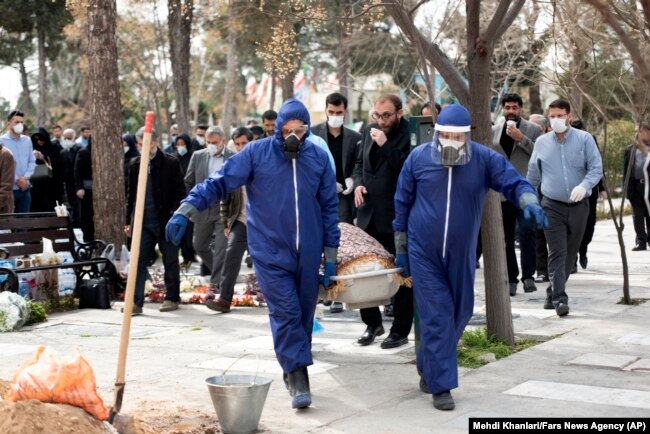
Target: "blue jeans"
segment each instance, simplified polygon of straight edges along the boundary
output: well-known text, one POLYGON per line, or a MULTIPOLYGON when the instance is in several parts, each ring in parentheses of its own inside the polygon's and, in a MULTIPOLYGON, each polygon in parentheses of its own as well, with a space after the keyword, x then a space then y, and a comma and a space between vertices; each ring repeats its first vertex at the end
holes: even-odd
POLYGON ((140 248, 140 254, 138 262, 138 268, 135 289, 134 302, 137 306, 142 307, 144 303, 144 291, 145 281, 148 274, 147 265, 151 258, 157 243, 163 258, 164 272, 164 281, 166 289, 166 295, 165 299, 176 302, 180 302, 180 279, 178 247, 165 240, 164 225, 143 223, 140 248))
POLYGON ((30 212, 31 202, 31 189, 29 188, 24 191, 17 189, 13 190, 14 202, 14 213, 26 213, 30 212))

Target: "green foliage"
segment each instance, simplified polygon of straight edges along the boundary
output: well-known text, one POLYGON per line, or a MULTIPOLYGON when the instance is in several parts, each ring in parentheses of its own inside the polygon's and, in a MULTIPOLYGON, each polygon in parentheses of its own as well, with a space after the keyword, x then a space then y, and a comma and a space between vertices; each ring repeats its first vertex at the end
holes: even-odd
MULTIPOLYGON (((623 186, 624 177, 623 176, 624 172, 623 163, 625 149, 634 142, 635 132, 635 128, 632 122, 625 120, 616 120, 608 123, 608 133, 607 142, 603 156, 603 168, 609 182, 610 191, 623 186)), ((601 151, 604 149, 601 144, 601 151)))
POLYGON ((46 321, 47 317, 47 313, 43 303, 37 302, 31 300, 27 300, 27 304, 29 309, 29 315, 27 323, 28 325, 42 322, 46 321))
POLYGON ((488 337, 486 328, 482 328, 475 330, 465 330, 457 348, 458 360, 458 365, 462 367, 473 368, 478 368, 488 363, 480 358, 484 354, 493 353, 497 360, 508 356, 514 353, 530 347, 539 342, 528 339, 520 339, 515 343, 515 347, 511 348, 507 343, 498 340, 494 337, 488 337))

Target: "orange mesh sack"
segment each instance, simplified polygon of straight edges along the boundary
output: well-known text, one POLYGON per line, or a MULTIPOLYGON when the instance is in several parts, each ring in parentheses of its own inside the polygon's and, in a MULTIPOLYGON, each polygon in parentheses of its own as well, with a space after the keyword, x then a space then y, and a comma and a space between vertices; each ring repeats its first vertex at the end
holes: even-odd
POLYGON ((54 351, 43 346, 39 346, 33 358, 23 364, 16 373, 13 378, 10 390, 5 399, 12 402, 23 400, 35 399, 42 402, 67 404, 81 408, 99 420, 106 420, 108 416, 108 411, 96 389, 96 383, 93 370, 85 358, 83 358, 77 348, 74 355, 67 357, 62 357, 54 351))

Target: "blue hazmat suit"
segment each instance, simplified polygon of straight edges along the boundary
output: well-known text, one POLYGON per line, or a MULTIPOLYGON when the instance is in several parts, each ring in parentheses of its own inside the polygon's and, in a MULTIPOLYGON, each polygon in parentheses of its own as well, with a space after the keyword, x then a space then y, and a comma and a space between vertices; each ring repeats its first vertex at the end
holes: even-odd
POLYGON ((456 346, 473 313, 476 246, 483 206, 488 189, 496 190, 517 205, 523 193, 536 193, 533 188, 502 155, 476 142, 469 142, 471 159, 465 164, 449 168, 441 165, 438 147, 431 143, 423 144, 410 153, 399 176, 395 199, 394 231, 407 232, 407 249, 417 310, 420 321, 421 344, 417 354, 417 366, 431 393, 438 394, 458 387, 456 346))
POLYGON ((222 169, 214 173, 202 183, 194 187, 185 200, 199 211, 207 209, 213 202, 225 199, 227 194, 245 184, 248 199, 246 210, 248 247, 260 286, 267 302, 276 356, 285 374, 312 364, 311 337, 319 284, 319 269, 323 247, 338 247, 340 235, 338 224, 338 199, 335 176, 327 152, 313 143, 308 132, 297 159, 289 160, 284 156, 281 128, 287 121, 298 119, 309 125, 309 113, 303 104, 293 98, 285 102, 278 114, 274 136, 251 142, 238 153, 226 161, 222 169))

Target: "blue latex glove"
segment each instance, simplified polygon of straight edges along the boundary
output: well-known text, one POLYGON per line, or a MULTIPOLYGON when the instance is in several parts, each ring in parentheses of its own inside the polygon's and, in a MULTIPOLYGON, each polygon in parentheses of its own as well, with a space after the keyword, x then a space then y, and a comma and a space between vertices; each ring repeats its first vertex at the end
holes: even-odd
POLYGON ((397 267, 402 268, 403 268, 403 270, 400 274, 405 277, 409 277, 410 275, 410 271, 408 255, 407 253, 398 253, 396 256, 395 263, 397 267))
POLYGON ((324 332, 324 328, 322 324, 321 324, 315 317, 313 321, 312 334, 316 334, 324 332))
POLYGON ((331 277, 336 275, 336 264, 332 262, 325 262, 324 267, 324 273, 322 277, 322 281, 324 288, 328 288, 331 283, 332 283, 330 279, 331 277))
POLYGON ((528 203, 524 208, 524 218, 529 221, 532 219, 534 220, 538 229, 549 229, 549 224, 548 219, 541 206, 537 203, 528 203))
POLYGON ((175 213, 170 219, 167 224, 165 230, 166 236, 166 240, 172 243, 177 246, 179 245, 181 241, 186 230, 187 224, 189 219, 185 216, 181 214, 175 213))

